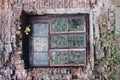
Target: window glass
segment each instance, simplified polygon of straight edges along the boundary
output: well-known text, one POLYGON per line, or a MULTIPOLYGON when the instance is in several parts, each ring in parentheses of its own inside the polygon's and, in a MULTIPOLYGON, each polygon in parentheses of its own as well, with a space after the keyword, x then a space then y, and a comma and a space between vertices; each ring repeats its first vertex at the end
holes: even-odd
POLYGON ((35 25, 34 23, 33 32, 33 36, 48 36, 48 24, 42 23, 36 23, 35 25))
POLYGON ((40 37, 34 37, 33 39, 33 43, 34 51, 48 51, 48 38, 40 37))
POLYGON ((51 48, 61 48, 68 47, 68 36, 66 35, 51 35, 51 39, 50 44, 51 44, 51 48))
POLYGON ((33 46, 33 63, 35 66, 42 65, 48 65, 48 24, 44 23, 38 23, 40 24, 36 23, 38 24, 34 24, 33 31, 33 36, 32 40, 33 46))
POLYGON ((52 58, 52 63, 55 64, 67 64, 68 62, 68 56, 67 51, 53 51, 51 52, 52 58))
POLYGON ((51 43, 51 48, 69 48, 67 47, 72 48, 74 48, 85 47, 85 43, 86 39, 85 41, 85 35, 75 34, 71 34, 73 35, 69 34, 67 35, 51 35, 51 40, 50 45, 51 43))
POLYGON ((78 19, 70 19, 69 22, 69 31, 81 31, 82 30, 83 31, 85 27, 84 24, 84 19, 80 18, 78 19))
POLYGON ((76 35, 69 35, 69 41, 68 39, 69 47, 71 47, 72 49, 72 47, 76 48, 81 47, 85 47, 85 36, 83 35, 78 34, 76 35))
POLYGON ((85 58, 84 60, 85 51, 69 51, 69 61, 68 59, 70 65, 71 64, 84 64, 84 62, 85 58))
POLYGON ((84 64, 85 58, 85 51, 84 50, 74 51, 70 51, 72 50, 68 51, 52 51, 51 54, 52 60, 52 64, 56 64, 54 65, 61 64, 84 64))
POLYGON ((52 24, 51 28, 51 31, 54 32, 63 32, 67 31, 67 19, 63 18, 59 19, 56 19, 52 20, 51 26, 52 24))
POLYGON ((34 56, 33 54, 34 58, 33 56, 34 60, 33 58, 33 64, 36 65, 48 65, 48 52, 34 52, 34 56))
MULTIPOLYGON (((31 59, 34 66, 45 66, 43 65, 50 66, 80 66, 80 64, 85 64, 86 58, 87 48, 86 44, 87 46, 86 39, 87 41, 87 36, 85 30, 86 32, 86 22, 85 17, 77 17, 77 18, 73 16, 74 17, 68 17, 68 16, 64 18, 65 17, 57 18, 53 18, 49 16, 46 21, 46 17, 44 20, 40 20, 36 23, 33 24, 33 28, 32 41, 32 55, 33 55, 31 59)), ((44 17, 43 15, 42 19, 44 17)))

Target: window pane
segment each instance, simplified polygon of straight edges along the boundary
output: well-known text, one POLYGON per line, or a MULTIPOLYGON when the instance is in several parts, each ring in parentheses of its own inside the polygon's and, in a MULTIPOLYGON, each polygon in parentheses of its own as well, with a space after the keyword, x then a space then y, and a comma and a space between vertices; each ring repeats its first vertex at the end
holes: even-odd
POLYGON ((40 37, 33 37, 33 43, 34 51, 48 51, 48 38, 40 37))
POLYGON ((52 20, 52 21, 51 25, 52 23, 51 30, 53 32, 62 32, 67 31, 67 19, 56 19, 52 20))
POLYGON ((68 36, 66 35, 51 35, 51 39, 50 44, 51 44, 51 48, 61 48, 68 47, 68 36))
POLYGON ((85 51, 69 51, 69 58, 68 63, 71 64, 84 64, 84 57, 85 51))
POLYGON ((83 35, 69 35, 69 47, 77 47, 75 48, 80 47, 85 47, 85 36, 83 35))
POLYGON ((35 65, 48 65, 48 53, 46 52, 41 52, 43 53, 39 52, 34 52, 33 63, 35 65))
POLYGON ((33 30, 34 32, 33 31, 33 36, 48 36, 48 24, 42 23, 38 23, 40 24, 34 24, 33 30))
POLYGON ((51 53, 52 59, 52 63, 55 64, 67 64, 68 62, 68 56, 67 51, 52 51, 51 53))
POLYGON ((69 31, 77 31, 84 30, 84 26, 85 28, 84 23, 84 19, 72 19, 70 20, 69 21, 69 31))

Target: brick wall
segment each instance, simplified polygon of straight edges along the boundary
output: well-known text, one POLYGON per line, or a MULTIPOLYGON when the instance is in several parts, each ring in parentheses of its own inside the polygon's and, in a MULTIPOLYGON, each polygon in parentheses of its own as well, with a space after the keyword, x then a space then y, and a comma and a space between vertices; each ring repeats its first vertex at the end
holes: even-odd
POLYGON ((1 14, 2 12, 1 10, 2 6, 1 8, 2 2, 2 0, 0 0, 0 33, 2 28, 1 19, 1 14))
MULTIPOLYGON (((100 32, 99 28, 102 27, 103 22, 101 21, 105 18, 107 18, 107 25, 109 25, 114 22, 115 16, 115 5, 113 0, 67 0, 3 0, 2 8, 0 8, 0 9, 2 13, 0 19, 2 22, 0 21, 0 25, 2 23, 2 43, 4 43, 3 49, 3 53, 0 54, 0 56, 5 56, 0 58, 1 64, 0 63, 1 67, 0 79, 5 80, 7 80, 11 78, 15 80, 32 80, 33 77, 33 80, 74 80, 72 79, 81 80, 91 80, 92 78, 95 79, 94 75, 91 74, 93 74, 92 71, 94 67, 94 55, 93 44, 95 44, 97 45, 97 49, 95 53, 100 57, 98 58, 102 58, 104 54, 101 51, 100 53, 100 49, 102 51, 101 47, 99 46, 100 36, 100 32), (22 13, 22 11, 26 12, 28 14, 42 15, 43 14, 67 14, 82 13, 86 13, 90 15, 90 43, 91 48, 90 51, 91 53, 86 67, 72 68, 38 68, 28 69, 24 69, 24 61, 21 56, 22 56, 22 34, 21 29, 22 31, 21 21, 20 17, 22 13)), ((109 26, 108 28, 112 27, 113 26, 109 26)))
POLYGON ((39 0, 34 0, 28 1, 30 0, 26 1, 28 0, 23 0, 23 3, 24 5, 28 5, 35 8, 36 9, 44 9, 53 8, 51 9, 60 8, 77 8, 75 7, 88 8, 89 6, 90 0, 43 0, 45 1, 39 0), (30 3, 31 3, 31 4, 30 5, 30 3))

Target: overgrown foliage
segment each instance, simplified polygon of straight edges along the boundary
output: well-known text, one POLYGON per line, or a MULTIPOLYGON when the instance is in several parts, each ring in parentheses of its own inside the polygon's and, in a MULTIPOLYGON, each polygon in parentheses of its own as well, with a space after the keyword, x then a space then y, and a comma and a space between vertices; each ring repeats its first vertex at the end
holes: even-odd
MULTIPOLYGON (((118 47, 115 39, 117 34, 114 32, 116 32, 115 27, 115 23, 112 23, 112 24, 108 26, 107 19, 104 19, 104 21, 100 23, 99 30, 100 28, 100 38, 99 42, 100 41, 99 43, 95 43, 94 47, 95 51, 94 49, 95 55, 95 63, 98 65, 95 65, 95 69, 94 70, 100 73, 101 73, 102 76, 107 80, 118 80, 118 75, 117 73, 118 69, 117 67, 120 63, 120 57, 117 52, 117 49, 118 47), (96 46, 100 45, 99 51, 101 51, 98 53, 102 54, 101 53, 105 55, 101 57, 101 59, 96 58, 96 49, 98 49, 98 47, 96 46), (110 28, 108 30, 108 27, 112 27, 110 28)), ((101 17, 104 18, 106 17, 101 17)))

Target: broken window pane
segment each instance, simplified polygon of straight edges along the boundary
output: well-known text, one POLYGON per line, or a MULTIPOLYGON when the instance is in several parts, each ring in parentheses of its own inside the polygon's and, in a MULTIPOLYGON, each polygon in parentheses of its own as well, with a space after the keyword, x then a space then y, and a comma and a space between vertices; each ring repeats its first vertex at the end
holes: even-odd
POLYGON ((59 19, 56 19, 52 20, 51 26, 52 24, 51 28, 51 31, 54 32, 63 32, 67 31, 67 19, 63 18, 59 19))
POLYGON ((69 20, 69 31, 79 31, 84 30, 85 26, 84 25, 84 19, 78 18, 80 19, 73 19, 69 20))

